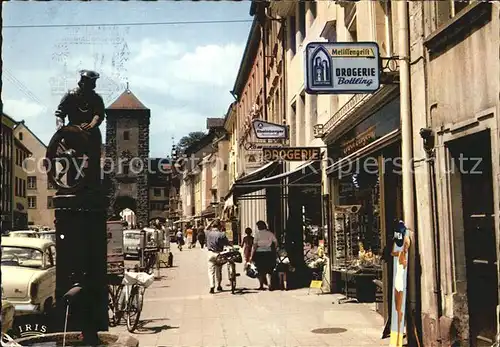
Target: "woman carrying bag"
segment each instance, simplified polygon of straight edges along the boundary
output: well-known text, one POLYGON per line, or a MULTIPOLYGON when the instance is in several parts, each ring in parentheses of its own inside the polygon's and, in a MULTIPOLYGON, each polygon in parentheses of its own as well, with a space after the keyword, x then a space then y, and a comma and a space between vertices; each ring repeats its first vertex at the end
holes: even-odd
POLYGON ((257 228, 254 239, 251 257, 258 271, 259 286, 258 290, 264 290, 264 284, 267 284, 269 290, 273 290, 271 283, 272 278, 271 278, 276 262, 276 251, 278 244, 277 240, 274 234, 267 229, 267 224, 263 221, 258 221, 256 224, 257 228))

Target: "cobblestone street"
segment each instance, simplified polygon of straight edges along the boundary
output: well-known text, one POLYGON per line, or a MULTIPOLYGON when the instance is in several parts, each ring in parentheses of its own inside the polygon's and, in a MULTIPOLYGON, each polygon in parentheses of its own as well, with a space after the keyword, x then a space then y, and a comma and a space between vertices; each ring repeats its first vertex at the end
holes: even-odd
MULTIPOLYGON (((263 346, 388 346, 388 340, 379 340, 383 327, 383 320, 373 309, 373 305, 357 304, 333 304, 336 299, 336 295, 316 295, 316 290, 303 289, 290 291, 257 292, 258 281, 249 278, 243 274, 238 278, 238 288, 244 289, 238 294, 232 295, 227 285, 227 273, 223 271, 223 292, 212 295, 208 293, 208 280, 205 249, 184 249, 181 253, 172 245, 174 256, 174 268, 161 269, 161 279, 157 280, 146 292, 140 327, 133 335, 140 340, 140 347, 153 346, 263 346), (312 330, 330 328, 328 334, 314 333, 312 330)), ((113 332, 126 333, 126 326, 121 326, 109 329, 113 332)))

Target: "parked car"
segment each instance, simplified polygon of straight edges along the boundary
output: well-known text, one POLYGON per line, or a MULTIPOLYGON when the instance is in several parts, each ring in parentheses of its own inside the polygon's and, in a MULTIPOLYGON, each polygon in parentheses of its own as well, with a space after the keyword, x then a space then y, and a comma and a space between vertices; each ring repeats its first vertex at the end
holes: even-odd
POLYGON ((37 231, 29 230, 20 230, 18 231, 12 231, 7 235, 10 237, 17 237, 32 238, 36 238, 38 237, 38 233, 37 231))
POLYGON ((50 230, 48 231, 40 231, 37 233, 39 238, 43 239, 47 239, 50 240, 55 243, 56 241, 56 231, 54 230, 50 230))
POLYGON ((13 304, 15 309, 16 315, 20 315, 38 313, 46 313, 52 308, 55 298, 56 276, 55 262, 56 256, 55 243, 47 239, 16 237, 2 237, 1 256, 3 299, 7 300, 13 304))
POLYGON ((140 235, 140 230, 124 230, 123 234, 124 242, 124 256, 127 257, 127 256, 132 257, 138 257, 139 255, 140 241, 141 233, 140 235))

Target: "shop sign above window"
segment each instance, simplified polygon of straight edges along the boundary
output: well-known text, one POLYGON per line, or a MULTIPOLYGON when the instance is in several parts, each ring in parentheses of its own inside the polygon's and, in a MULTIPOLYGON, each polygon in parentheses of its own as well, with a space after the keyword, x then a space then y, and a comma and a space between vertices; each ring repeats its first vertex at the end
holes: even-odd
POLYGON ((305 55, 306 68, 305 70, 306 92, 310 94, 367 94, 372 93, 378 90, 380 86, 380 63, 379 48, 376 42, 311 42, 306 46, 305 55))
POLYGON ((350 154, 367 145, 376 139, 376 126, 372 126, 365 131, 359 134, 355 137, 345 141, 340 144, 342 156, 346 156, 350 154))
POLYGON ((276 161, 280 160, 289 161, 306 161, 321 160, 321 147, 292 147, 282 148, 272 147, 262 148, 263 156, 265 161, 276 161))

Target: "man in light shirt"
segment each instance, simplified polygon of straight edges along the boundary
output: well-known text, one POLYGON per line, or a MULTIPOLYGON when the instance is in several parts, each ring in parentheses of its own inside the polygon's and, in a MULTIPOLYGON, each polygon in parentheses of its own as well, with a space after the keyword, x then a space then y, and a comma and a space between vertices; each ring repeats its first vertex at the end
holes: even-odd
POLYGON ((229 241, 226 236, 225 232, 222 231, 222 225, 220 220, 215 220, 212 224, 208 229, 207 235, 208 261, 208 269, 210 288, 210 293, 213 295, 215 287, 215 282, 217 282, 217 290, 222 292, 222 285, 221 287, 222 277, 222 265, 217 262, 217 257, 219 253, 223 251, 225 246, 229 245, 229 241))

